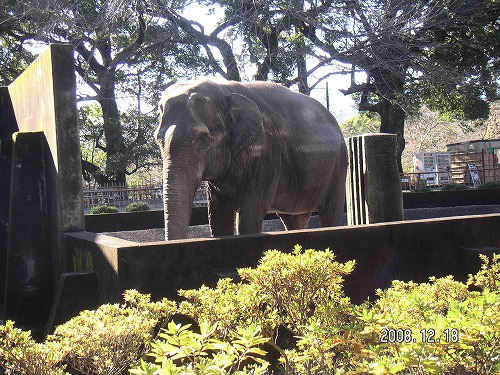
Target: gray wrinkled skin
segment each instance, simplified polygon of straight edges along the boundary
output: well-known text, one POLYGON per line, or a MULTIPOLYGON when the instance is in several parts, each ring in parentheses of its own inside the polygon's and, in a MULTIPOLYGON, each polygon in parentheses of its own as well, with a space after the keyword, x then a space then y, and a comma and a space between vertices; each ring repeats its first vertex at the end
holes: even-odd
POLYGON ((159 104, 161 121, 154 135, 162 151, 165 207, 165 240, 186 239, 194 194, 202 179, 209 182, 209 217, 212 236, 233 235, 236 221, 236 233, 260 233, 265 214, 269 211, 277 212, 288 230, 306 228, 312 211, 318 210, 322 227, 340 225, 344 205, 347 150, 336 119, 316 100, 273 83, 263 82, 242 83, 234 82, 216 82, 204 79, 195 82, 175 84, 166 90, 159 104))

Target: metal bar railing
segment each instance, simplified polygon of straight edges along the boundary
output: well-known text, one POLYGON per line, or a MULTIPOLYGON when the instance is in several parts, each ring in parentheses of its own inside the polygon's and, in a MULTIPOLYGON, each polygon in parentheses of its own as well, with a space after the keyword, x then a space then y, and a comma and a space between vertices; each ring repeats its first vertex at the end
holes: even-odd
MULTIPOLYGON (((470 170, 466 168, 461 168, 457 169, 450 169, 449 171, 431 172, 418 172, 400 173, 402 187, 403 191, 412 191, 421 188, 439 189, 450 183, 463 184, 470 187, 474 187, 471 175, 470 170)), ((484 183, 493 181, 500 182, 500 167, 488 168, 479 167, 474 170, 478 173, 481 183, 484 183)))
MULTIPOLYGON (((121 185, 112 185, 91 189, 83 189, 83 201, 84 209, 87 210, 95 206, 103 205, 112 206, 119 208, 124 208, 132 202, 142 202, 147 203, 150 208, 163 208, 163 186, 140 185, 132 187, 128 187, 121 185)), ((193 206, 205 206, 209 203, 206 193, 206 183, 202 182, 195 195, 193 206)))

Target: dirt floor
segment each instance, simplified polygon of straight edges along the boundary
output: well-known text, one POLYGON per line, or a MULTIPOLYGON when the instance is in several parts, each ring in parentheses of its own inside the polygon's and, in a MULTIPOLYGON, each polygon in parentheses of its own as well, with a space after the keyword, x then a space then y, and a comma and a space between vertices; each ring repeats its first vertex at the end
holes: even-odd
MULTIPOLYGON (((479 205, 475 206, 466 206, 448 207, 428 208, 408 209, 404 211, 404 220, 417 220, 434 218, 460 216, 477 215, 500 213, 500 205, 479 205)), ((164 237, 164 232, 163 228, 123 232, 110 232, 105 234, 115 237, 135 242, 150 242, 163 241, 164 237)), ((198 226, 193 226, 189 228, 189 238, 201 238, 210 237, 210 233, 208 225, 202 225, 198 226)), ((264 222, 263 227, 263 232, 280 231, 285 230, 280 220, 269 220, 264 222)), ((319 228, 319 220, 316 215, 310 218, 309 228, 319 228)), ((347 221, 345 214, 343 220, 343 226, 347 221)))

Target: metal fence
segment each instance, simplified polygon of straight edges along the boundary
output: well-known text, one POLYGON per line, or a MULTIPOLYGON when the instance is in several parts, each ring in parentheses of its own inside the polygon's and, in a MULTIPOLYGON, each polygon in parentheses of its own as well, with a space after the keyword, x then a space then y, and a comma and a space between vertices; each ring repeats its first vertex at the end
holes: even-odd
MULTIPOLYGON (((95 206, 104 205, 117 207, 120 211, 133 202, 146 202, 151 209, 163 209, 163 186, 147 185, 128 186, 122 185, 111 185, 96 188, 83 190, 83 200, 84 208, 86 212, 95 206)), ((450 170, 445 172, 400 173, 402 188, 403 191, 413 191, 418 189, 427 188, 434 190, 438 190, 448 183, 461 183, 474 188, 474 184, 469 170, 461 170, 460 172, 450 170)), ((476 171, 481 183, 493 181, 500 181, 500 167, 495 168, 478 168, 476 171)), ((193 206, 207 206, 208 200, 206 193, 206 182, 202 182, 196 192, 195 197, 193 202, 193 206)))
MULTIPOLYGON (((119 209, 123 209, 133 202, 146 202, 151 209, 159 209, 163 208, 163 186, 142 185, 131 187, 123 185, 110 185, 91 189, 83 189, 83 199, 84 209, 87 211, 93 207, 102 205, 109 206, 113 206, 119 209)), ((202 182, 195 195, 193 206, 206 206, 208 202, 206 191, 206 183, 202 182)))
POLYGON ((472 171, 467 169, 453 170, 441 172, 402 173, 400 174, 403 191, 413 191, 417 189, 429 188, 432 190, 437 190, 441 189, 446 185, 450 183, 463 184, 469 187, 476 187, 476 185, 493 181, 500 182, 500 167, 492 168, 484 168, 480 167, 472 171), (479 178, 474 184, 474 175, 479 178))

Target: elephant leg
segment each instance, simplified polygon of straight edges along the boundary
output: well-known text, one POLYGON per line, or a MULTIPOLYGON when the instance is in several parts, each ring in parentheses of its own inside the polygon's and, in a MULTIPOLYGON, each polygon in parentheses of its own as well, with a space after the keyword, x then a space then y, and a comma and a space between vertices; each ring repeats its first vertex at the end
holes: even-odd
POLYGON ((211 235, 215 237, 219 236, 232 235, 234 234, 234 225, 235 221, 234 204, 232 200, 222 195, 212 187, 209 184, 209 195, 208 212, 211 235))
POLYGON ((279 216, 284 225, 286 229, 286 230, 307 229, 308 227, 309 221, 311 214, 311 212, 307 212, 309 213, 304 213, 295 215, 289 214, 279 214, 279 216))
MULTIPOLYGON (((344 212, 345 202, 345 184, 341 183, 337 183, 332 187, 331 191, 326 200, 324 205, 319 208, 318 212, 321 226, 323 227, 340 226, 342 223, 342 217, 344 212)), ((344 180, 340 180, 342 181, 346 180, 344 175, 344 180)))
POLYGON ((257 205, 245 205, 247 206, 240 207, 236 214, 236 222, 237 234, 259 233, 262 232, 262 227, 265 215, 267 210, 259 209, 257 205))

